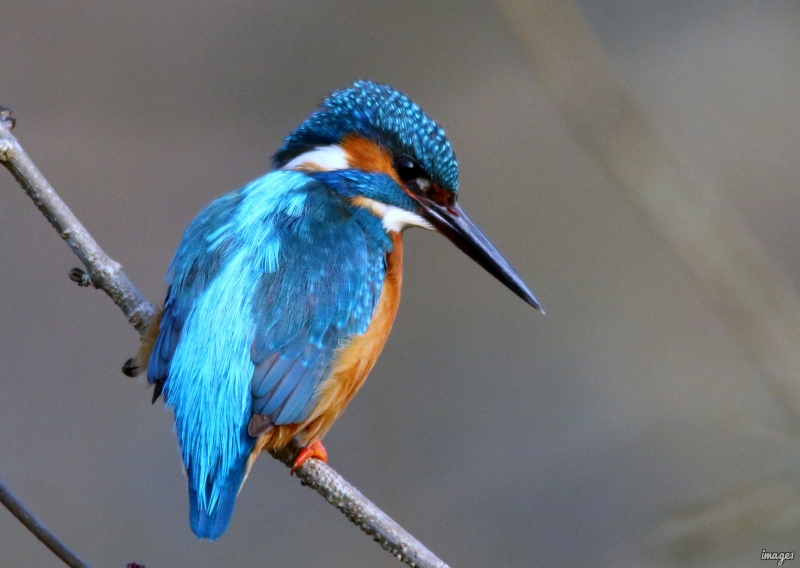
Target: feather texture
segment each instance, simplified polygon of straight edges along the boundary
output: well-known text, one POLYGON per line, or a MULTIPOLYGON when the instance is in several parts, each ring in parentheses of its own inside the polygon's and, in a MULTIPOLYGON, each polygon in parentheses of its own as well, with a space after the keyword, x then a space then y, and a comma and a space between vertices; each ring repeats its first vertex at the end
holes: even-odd
POLYGON ((248 457, 257 441, 246 430, 253 413, 265 415, 276 426, 301 423, 313 407, 317 387, 330 371, 334 352, 350 338, 366 332, 380 295, 386 268, 386 256, 393 245, 377 218, 365 210, 352 207, 345 196, 320 181, 300 172, 276 171, 212 203, 188 228, 170 268, 170 287, 148 369, 148 379, 154 383, 164 380, 165 401, 175 414, 176 431, 189 478, 192 528, 201 537, 216 538, 227 528, 235 497, 247 473, 248 457))
POLYGON ((335 92, 287 138, 272 160, 275 171, 211 203, 188 227, 167 274, 168 291, 162 315, 145 336, 138 362, 148 361, 148 379, 175 414, 175 429, 188 475, 191 529, 201 538, 217 539, 227 529, 239 489, 259 451, 281 447, 294 438, 304 445, 323 436, 364 382, 385 343, 396 314, 401 290, 402 244, 400 231, 411 225, 432 228, 420 215, 421 197, 396 170, 399 157, 417 162, 427 177, 425 187, 444 194, 453 203, 458 191, 458 162, 442 129, 405 96, 386 86, 360 80, 350 88, 335 92))
POLYGON ((431 177, 431 181, 455 195, 458 189, 458 166, 452 147, 443 129, 406 96, 390 87, 368 81, 358 81, 350 88, 334 92, 322 103, 321 108, 289 135, 273 158, 275 167, 282 167, 294 158, 311 149, 339 143, 346 136, 355 135, 380 144, 393 156, 407 155, 415 157, 431 177))

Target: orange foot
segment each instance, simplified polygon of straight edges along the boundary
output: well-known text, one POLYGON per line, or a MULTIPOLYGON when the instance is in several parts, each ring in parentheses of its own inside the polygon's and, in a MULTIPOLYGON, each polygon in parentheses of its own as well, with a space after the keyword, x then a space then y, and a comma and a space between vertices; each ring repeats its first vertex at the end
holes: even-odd
POLYGON ((298 454, 291 469, 291 475, 293 475, 296 470, 301 467, 308 458, 316 458, 326 463, 327 463, 327 451, 319 439, 303 448, 298 454))

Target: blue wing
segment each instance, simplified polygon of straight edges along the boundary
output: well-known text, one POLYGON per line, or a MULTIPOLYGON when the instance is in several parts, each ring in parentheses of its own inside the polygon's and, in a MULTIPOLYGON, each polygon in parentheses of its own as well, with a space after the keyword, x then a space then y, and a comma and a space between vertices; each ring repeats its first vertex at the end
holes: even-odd
POLYGON ((377 237, 370 230, 364 231, 375 219, 370 213, 333 206, 325 193, 308 195, 306 213, 282 235, 285 253, 279 271, 263 276, 257 295, 256 313, 258 322, 250 354, 255 367, 251 383, 254 413, 265 415, 276 425, 296 423, 305 419, 313 404, 315 388, 328 372, 334 351, 347 337, 366 332, 382 287, 385 271, 385 254, 390 242, 383 229, 377 237))
POLYGON ((381 289, 385 271, 385 254, 392 245, 377 219, 365 210, 355 209, 325 185, 300 173, 277 171, 213 203, 189 226, 170 268, 171 284, 148 369, 149 382, 163 383, 166 402, 174 410, 177 434, 189 477, 192 528, 198 536, 213 539, 225 532, 255 439, 247 434, 247 425, 254 412, 267 416, 274 425, 301 422, 314 402, 314 391, 327 372, 335 350, 348 336, 366 331, 381 289))

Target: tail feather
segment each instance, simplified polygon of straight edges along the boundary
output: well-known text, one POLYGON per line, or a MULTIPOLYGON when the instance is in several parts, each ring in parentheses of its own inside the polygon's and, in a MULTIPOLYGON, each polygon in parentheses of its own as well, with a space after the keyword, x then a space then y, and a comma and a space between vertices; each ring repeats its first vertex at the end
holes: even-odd
MULTIPOLYGON (((237 496, 241 487, 244 482, 247 470, 246 460, 242 466, 229 474, 224 484, 216 484, 218 498, 210 506, 206 507, 200 502, 209 503, 208 499, 201 500, 200 495, 190 482, 189 487, 190 515, 190 524, 192 530, 198 538, 203 538, 214 541, 225 533, 229 525, 234 509, 237 496)), ((207 495, 211 493, 211 480, 206 490, 207 495)))

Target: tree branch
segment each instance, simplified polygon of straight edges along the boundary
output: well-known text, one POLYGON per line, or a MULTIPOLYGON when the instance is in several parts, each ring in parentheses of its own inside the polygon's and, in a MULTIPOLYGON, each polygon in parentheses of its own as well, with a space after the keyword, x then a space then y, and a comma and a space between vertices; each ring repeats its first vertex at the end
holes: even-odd
POLYGON ((0 478, 0 502, 35 536, 59 558, 71 568, 92 568, 79 558, 37 519, 25 507, 11 492, 0 478))
MULTIPOLYGON (((353 523, 395 557, 412 567, 449 568, 446 564, 432 553, 401 526, 365 497, 355 488, 324 462, 316 459, 309 459, 295 472, 302 484, 314 489, 330 503, 338 509, 353 523)), ((300 448, 292 444, 271 453, 273 457, 284 463, 287 467, 291 467, 300 448)))
POLYGON ((121 309, 132 325, 141 333, 156 313, 154 306, 135 288, 124 273, 120 264, 109 257, 97 243, 50 185, 10 132, 16 122, 10 116, 10 111, 4 107, 0 108, 0 161, 11 173, 47 219, 86 267, 91 283, 97 288, 105 291, 121 309))
MULTIPOLYGON (((157 310, 130 282, 119 263, 108 257, 53 189, 22 148, 10 131, 15 124, 9 110, 0 106, 0 162, 9 170, 25 191, 86 267, 91 284, 107 293, 120 308, 134 327, 142 334, 157 310)), ((316 459, 309 459, 295 472, 302 483, 314 489, 330 503, 346 515, 348 519, 398 559, 412 567, 427 568, 448 568, 446 564, 372 503, 328 465, 316 459)), ((299 449, 293 445, 274 452, 273 456, 290 467, 299 449)), ((14 502, 23 515, 33 519, 19 501, 14 502)), ((72 273, 70 278, 82 284, 81 275, 72 273)), ((58 542, 55 536, 39 525, 52 540, 58 542)), ((73 566, 86 567, 72 555, 79 563, 73 566)), ((31 527, 25 525, 47 544, 31 527)), ((74 565, 59 555, 69 566, 74 565)))

